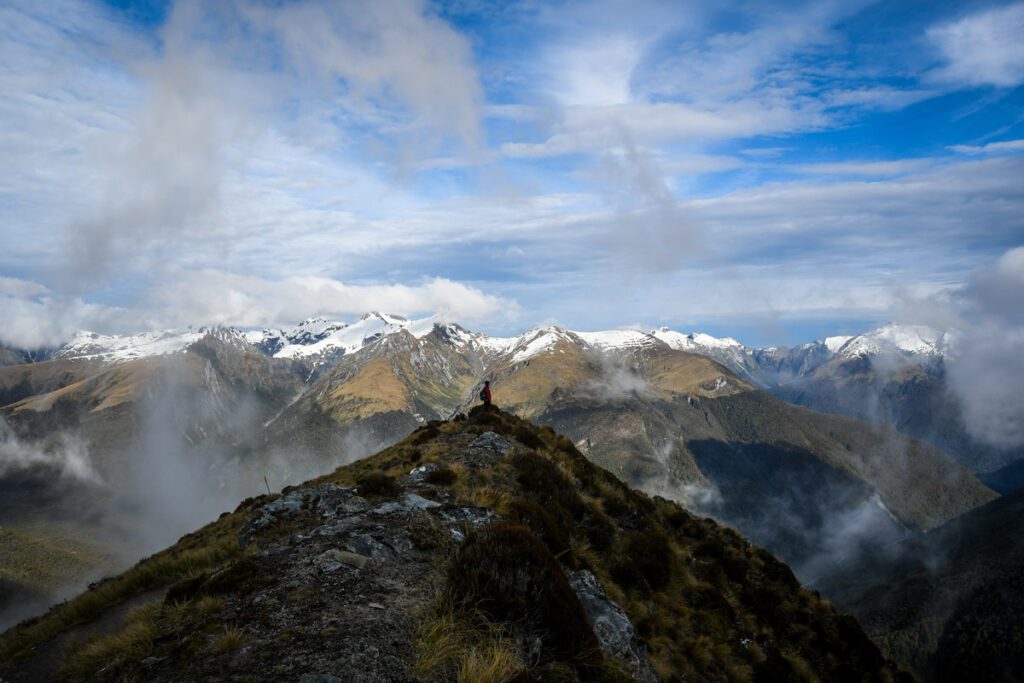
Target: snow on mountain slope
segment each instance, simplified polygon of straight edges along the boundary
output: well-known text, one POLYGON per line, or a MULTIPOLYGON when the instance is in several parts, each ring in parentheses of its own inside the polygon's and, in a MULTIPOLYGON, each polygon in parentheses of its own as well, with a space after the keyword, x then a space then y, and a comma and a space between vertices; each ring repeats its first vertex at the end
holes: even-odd
POLYGON ((102 335, 87 331, 77 332, 70 342, 59 349, 52 357, 62 359, 79 359, 102 360, 110 362, 122 362, 146 357, 176 353, 184 350, 190 345, 198 341, 211 331, 209 328, 188 329, 182 330, 165 330, 149 332, 133 335, 102 335))
POLYGON ((268 329, 246 333, 246 339, 268 354, 276 358, 305 359, 325 358, 353 353, 378 339, 405 330, 417 338, 423 338, 439 326, 448 340, 459 346, 469 343, 479 336, 471 333, 439 316, 433 316, 416 320, 409 320, 400 316, 376 312, 366 313, 359 321, 350 324, 326 319, 321 317, 308 319, 293 327, 281 329, 268 329))
POLYGON ((597 351, 633 350, 666 345, 673 349, 703 355, 717 361, 744 378, 763 387, 780 385, 809 374, 820 365, 833 359, 896 354, 913 360, 945 355, 955 352, 955 332, 942 333, 927 327, 891 324, 856 336, 836 336, 790 348, 785 347, 751 348, 730 337, 719 338, 703 333, 683 333, 664 327, 648 332, 627 329, 590 332, 578 332, 555 326, 534 329, 514 337, 493 337, 465 329, 437 315, 415 320, 373 311, 352 324, 317 316, 287 328, 242 332, 226 327, 165 330, 125 336, 80 332, 52 357, 94 359, 117 362, 182 351, 209 333, 236 344, 251 344, 263 353, 276 358, 310 361, 319 366, 361 349, 379 339, 405 331, 420 339, 436 330, 454 346, 472 348, 481 356, 521 363, 550 350, 561 341, 597 351))
POLYGON ((827 337, 822 342, 831 353, 835 353, 844 345, 854 337, 851 336, 833 336, 827 337))
POLYGON ((592 347, 603 350, 635 348, 647 348, 658 344, 658 340, 650 334, 635 330, 611 330, 598 332, 577 332, 576 335, 592 347))
POLYGON ((923 355, 934 356, 943 355, 952 347, 954 334, 940 332, 930 327, 892 324, 850 338, 835 351, 836 355, 849 358, 857 356, 875 356, 895 353, 901 355, 923 355))
POLYGON ((557 327, 548 327, 519 337, 514 349, 514 354, 511 360, 514 363, 522 362, 553 348, 561 340, 571 341, 570 333, 557 327))
POLYGON ((743 350, 748 348, 734 338, 718 338, 702 333, 692 333, 686 334, 672 330, 667 327, 662 327, 650 333, 655 337, 675 349, 699 353, 703 350, 716 349, 732 349, 743 350))

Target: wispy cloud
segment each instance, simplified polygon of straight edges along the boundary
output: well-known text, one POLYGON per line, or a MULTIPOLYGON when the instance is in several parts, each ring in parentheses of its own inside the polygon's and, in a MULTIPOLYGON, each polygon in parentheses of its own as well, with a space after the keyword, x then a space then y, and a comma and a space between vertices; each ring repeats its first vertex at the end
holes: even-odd
POLYGON ((939 79, 971 85, 989 85, 1012 87, 1024 82, 1024 43, 1020 40, 1024 32, 1024 4, 1019 2, 974 13, 954 21, 938 25, 928 30, 928 35, 943 56, 945 64, 934 76, 939 79))
POLYGON ((282 5, 256 2, 207 3, 177 0, 158 26, 135 24, 131 16, 105 4, 13 2, 0 9, 0 236, 0 305, 10 321, 7 336, 27 344, 51 344, 76 325, 114 329, 184 322, 282 322, 279 316, 432 305, 510 332, 506 309, 520 306, 524 324, 555 317, 587 327, 622 321, 608 307, 649 310, 659 320, 756 313, 845 318, 883 309, 890 285, 927 288, 955 284, 1008 246, 1021 231, 1019 116, 1005 87, 984 101, 972 95, 969 71, 990 84, 1014 81, 1020 47, 1006 33, 1020 15, 1020 3, 963 15, 919 7, 891 27, 873 4, 834 3, 758 7, 660 2, 441 7, 416 0, 390 0, 368 7, 310 0, 282 5), (198 296, 213 281, 225 296, 198 296), (934 95, 967 92, 965 103, 934 95))

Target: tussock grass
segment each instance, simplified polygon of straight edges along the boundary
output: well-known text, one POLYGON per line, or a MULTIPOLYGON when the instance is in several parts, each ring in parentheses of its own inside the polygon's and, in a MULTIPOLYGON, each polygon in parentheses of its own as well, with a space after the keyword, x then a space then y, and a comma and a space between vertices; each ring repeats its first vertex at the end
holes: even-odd
POLYGON ((416 659, 413 671, 414 675, 426 681, 496 682, 511 681, 527 669, 516 642, 507 636, 501 628, 487 621, 482 615, 468 611, 457 612, 451 601, 439 596, 426 610, 416 633, 414 646, 416 659))
POLYGON ((245 633, 239 628, 232 626, 224 626, 214 639, 210 650, 215 654, 222 654, 236 650, 242 647, 246 640, 245 633))
POLYGON ((121 630, 115 633, 83 641, 72 646, 59 671, 60 677, 73 681, 86 680, 109 663, 116 660, 142 659, 152 652, 154 640, 159 636, 159 622, 163 615, 163 606, 158 602, 153 602, 135 609, 128 614, 125 625, 121 630))

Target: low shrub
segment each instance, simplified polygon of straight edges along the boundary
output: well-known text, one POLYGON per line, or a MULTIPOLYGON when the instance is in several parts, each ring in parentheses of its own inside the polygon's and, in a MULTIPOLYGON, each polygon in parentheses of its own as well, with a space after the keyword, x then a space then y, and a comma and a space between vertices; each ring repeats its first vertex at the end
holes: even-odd
POLYGON ((360 496, 378 496, 395 497, 403 490, 393 477, 389 476, 382 472, 373 472, 360 476, 357 480, 357 491, 360 496))
POLYGON ((515 428, 513 434, 514 438, 527 447, 533 449, 539 449, 544 446, 544 442, 535 432, 525 425, 520 425, 515 428))
POLYGON ((538 538, 544 542, 553 555, 561 559, 567 564, 573 567, 569 538, 562 525, 554 517, 551 513, 535 503, 525 499, 520 498, 512 501, 508 506, 506 515, 510 520, 522 524, 530 529, 538 538))
POLYGON ((430 470, 426 475, 425 479, 427 482, 435 485, 450 486, 457 480, 458 476, 456 472, 447 467, 438 467, 440 468, 430 470))
POLYGON ((491 524, 469 535, 448 569, 448 588, 452 602, 461 609, 478 610, 492 621, 516 626, 541 637, 542 653, 549 660, 572 661, 580 673, 591 672, 602 660, 600 648, 579 601, 561 567, 545 545, 524 525, 503 521, 491 524))
POLYGON ((625 588, 634 588, 650 591, 659 590, 667 586, 671 579, 673 571, 673 553, 666 536, 662 531, 655 529, 648 529, 642 532, 629 534, 626 540, 624 557, 614 565, 611 572, 614 580, 625 588))

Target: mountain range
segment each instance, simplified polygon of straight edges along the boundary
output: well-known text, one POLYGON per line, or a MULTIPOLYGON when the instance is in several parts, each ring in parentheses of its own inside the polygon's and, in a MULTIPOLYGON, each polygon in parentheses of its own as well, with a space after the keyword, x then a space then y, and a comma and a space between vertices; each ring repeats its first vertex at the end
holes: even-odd
MULTIPOLYGON (((853 338, 832 338, 790 349, 750 349, 734 340, 668 330, 579 332, 551 326, 513 337, 493 338, 438 319, 414 320, 374 312, 351 324, 314 318, 291 328, 245 331, 222 327, 165 331, 125 337, 81 333, 58 349, 32 356, 10 349, 22 362, 0 367, 0 403, 4 424, 0 447, 23 455, 0 473, 0 522, 24 548, 60 547, 60 537, 91 539, 89 551, 63 558, 64 574, 50 576, 40 553, 22 552, 35 581, 29 586, 25 571, 0 565, 0 579, 10 604, 74 594, 86 580, 158 549, 249 496, 321 474, 392 445, 428 423, 469 412, 483 377, 491 379, 495 401, 505 410, 565 433, 582 454, 632 486, 728 524, 790 564, 800 579, 824 585, 851 563, 920 536, 997 497, 965 467, 933 443, 898 432, 887 419, 875 422, 816 411, 781 399, 788 390, 821 386, 851 387, 885 375, 893 356, 935 378, 957 337, 890 327, 853 338)), ((26 614, 7 613, 7 624, 26 614)))

